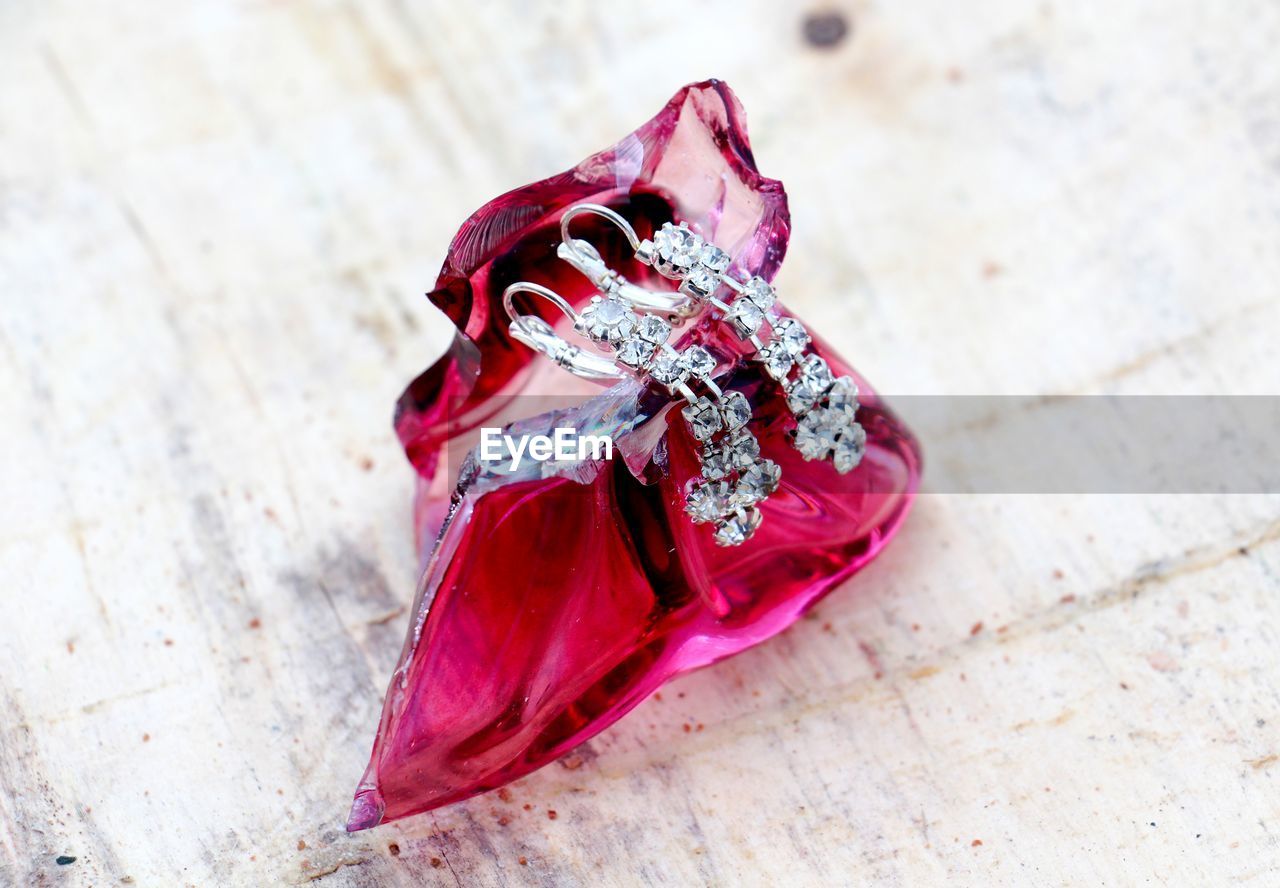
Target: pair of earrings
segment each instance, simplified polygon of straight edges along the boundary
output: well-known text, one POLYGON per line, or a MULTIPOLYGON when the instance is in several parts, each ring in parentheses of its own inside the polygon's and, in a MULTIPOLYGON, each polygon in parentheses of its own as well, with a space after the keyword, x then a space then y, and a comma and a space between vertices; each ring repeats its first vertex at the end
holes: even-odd
MULTIPOLYGON (((751 538, 761 521, 758 504, 776 490, 782 474, 776 463, 761 457, 759 443, 747 427, 752 417, 751 406, 742 392, 724 390, 712 379, 717 362, 710 352, 696 344, 677 351, 669 342, 673 325, 658 315, 638 312, 634 303, 624 302, 613 291, 597 298, 580 314, 555 292, 532 282, 517 282, 504 291, 504 306, 511 320, 510 333, 516 339, 545 354, 569 372, 590 379, 621 379, 629 376, 661 388, 684 403, 681 413, 700 449, 701 478, 690 485, 686 493, 685 511, 694 522, 712 524, 717 545, 736 546, 751 538), (584 350, 562 338, 540 317, 518 312, 513 299, 524 292, 547 300, 573 322, 575 330, 612 357, 584 350)), ((651 309, 654 303, 641 299, 651 309)))
POLYGON ((829 459, 840 474, 848 473, 859 464, 866 450, 866 430, 856 421, 858 390, 850 376, 835 377, 824 359, 810 351, 811 336, 797 318, 782 313, 773 285, 756 275, 743 280, 730 272, 732 261, 728 254, 690 229, 686 223, 666 223, 649 239, 641 240, 627 220, 606 207, 581 203, 569 209, 561 219, 562 250, 577 250, 584 256, 596 253, 586 242, 569 237, 569 224, 575 216, 588 212, 608 219, 625 234, 638 261, 655 269, 663 277, 679 282, 679 292, 686 295, 691 303, 715 310, 739 339, 754 346, 753 358, 782 387, 788 408, 796 419, 793 443, 805 460, 829 459))
POLYGON ((718 362, 705 348, 693 344, 678 352, 669 342, 674 325, 710 307, 721 315, 739 337, 755 346, 754 357, 783 388, 789 409, 798 420, 792 443, 806 460, 830 458, 838 472, 847 473, 863 458, 866 433, 856 421, 857 389, 850 377, 835 378, 821 356, 807 352, 811 339, 797 319, 780 314, 772 285, 757 276, 743 281, 729 274, 730 256, 683 224, 666 223, 650 240, 641 241, 629 222, 607 207, 586 203, 569 208, 562 218, 558 255, 585 274, 599 292, 580 314, 554 291, 530 282, 513 283, 503 294, 512 337, 547 355, 566 370, 591 379, 619 379, 629 376, 659 387, 686 403, 680 412, 698 443, 701 478, 690 483, 685 496, 685 511, 694 522, 714 524, 714 539, 720 546, 737 546, 751 537, 762 520, 757 506, 779 487, 781 467, 760 455, 759 443, 747 427, 752 418, 751 405, 740 391, 723 391, 712 378, 718 362), (625 234, 638 260, 680 284, 677 293, 646 290, 607 267, 590 243, 570 237, 571 220, 584 213, 607 218, 625 234), (517 312, 513 299, 522 292, 546 299, 573 322, 575 330, 613 358, 587 352, 561 338, 542 318, 517 312), (731 303, 720 300, 722 289, 732 290, 731 303))

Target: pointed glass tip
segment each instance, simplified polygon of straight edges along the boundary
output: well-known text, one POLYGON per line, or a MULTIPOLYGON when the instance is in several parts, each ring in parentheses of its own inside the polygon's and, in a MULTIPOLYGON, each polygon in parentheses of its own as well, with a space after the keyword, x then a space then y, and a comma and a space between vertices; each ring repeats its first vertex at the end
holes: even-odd
POLYGON ((384 807, 381 797, 375 789, 367 789, 359 792, 354 798, 347 821, 346 828, 347 832, 354 832, 374 827, 382 822, 384 807))

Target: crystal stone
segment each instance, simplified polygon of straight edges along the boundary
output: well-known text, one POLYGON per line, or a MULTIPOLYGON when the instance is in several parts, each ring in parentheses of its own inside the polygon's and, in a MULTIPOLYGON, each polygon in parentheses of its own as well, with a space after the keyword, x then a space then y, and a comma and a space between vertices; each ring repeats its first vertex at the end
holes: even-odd
POLYGON ((656 349, 656 344, 645 340, 636 334, 623 341, 618 347, 617 357, 620 362, 635 368, 642 368, 653 354, 656 349))
POLYGON ((847 429, 847 423, 843 416, 823 409, 814 409, 800 419, 796 431, 795 445, 805 460, 824 459, 833 451, 838 437, 847 429))
POLYGON ((764 318, 764 311, 750 299, 741 296, 731 304, 725 318, 730 321, 734 326, 735 333, 742 339, 746 339, 758 330, 764 318))
POLYGON ((808 387, 820 395, 825 393, 833 381, 833 376, 825 360, 816 355, 808 355, 800 366, 800 379, 807 383, 808 387))
POLYGON ((829 409, 835 410, 845 413, 851 418, 855 415, 858 408, 858 390, 856 385, 849 376, 841 376, 833 382, 827 392, 827 405, 829 409))
POLYGON ((764 312, 772 308, 776 301, 776 292, 770 284, 758 276, 754 276, 743 287, 743 295, 764 312))
POLYGON ((757 354, 757 359, 764 364, 766 370, 775 380, 784 381, 795 363, 792 357, 780 344, 773 344, 761 349, 757 354))
POLYGON ((821 390, 817 389, 807 380, 803 378, 797 378, 786 387, 786 398, 788 407, 792 413, 798 416, 807 412, 814 406, 822 394, 821 390))
POLYGON ((663 344, 668 340, 671 330, 671 325, 661 318, 654 315, 644 315, 640 319, 637 335, 646 341, 659 345, 663 344))
POLYGON ((688 379, 689 372, 687 367, 679 354, 669 349, 661 349, 647 369, 651 379, 667 388, 673 392, 688 379))
POLYGON ((664 265, 673 271, 684 272, 695 265, 705 243, 684 224, 677 226, 667 223, 655 234, 654 239, 657 255, 664 265))
POLYGON ((773 325, 774 339, 794 358, 798 358, 810 342, 810 338, 805 329, 799 322, 792 318, 783 318, 773 325))
POLYGON ((686 496, 684 509, 695 522, 702 523, 713 521, 730 511, 733 491, 728 482, 722 481, 711 481, 693 485, 686 496))
POLYGON ((704 396, 683 408, 682 413, 695 437, 701 441, 707 441, 717 433, 722 427, 722 422, 719 410, 711 400, 704 396))
POLYGON ((720 276, 706 267, 700 266, 691 270, 685 278, 680 289, 700 300, 705 300, 714 294, 720 286, 721 282, 720 276))
POLYGON ((771 460, 762 460, 743 471, 739 477, 734 492, 735 499, 739 504, 751 505, 767 497, 777 489, 781 478, 781 468, 771 460))
POLYGON ((745 395, 737 391, 730 391, 725 394, 721 402, 721 411, 726 429, 733 432, 746 425, 752 418, 751 407, 745 395))
POLYGON ((712 480, 718 480, 727 476, 733 467, 730 462, 728 454, 723 446, 710 444, 704 447, 701 457, 701 473, 703 477, 712 480))
POLYGON ((700 346, 694 345, 684 350, 681 354, 681 360, 683 365, 692 376, 703 377, 708 377, 716 366, 716 360, 707 350, 700 346))
POLYGON ((747 429, 742 428, 725 438, 722 445, 724 455, 731 466, 736 469, 742 469, 754 464, 760 454, 760 448, 758 440, 747 429))
POLYGON ((729 267, 731 260, 728 254, 713 244, 707 243, 703 248, 700 257, 700 263, 706 268, 718 274, 725 272, 729 267))
POLYGON ((836 470, 842 474, 847 473, 859 464, 863 457, 866 447, 866 431, 860 424, 854 423, 840 434, 835 443, 833 455, 833 463, 836 470))
POLYGON ((631 335, 639 325, 639 317, 622 302, 612 297, 593 302, 582 312, 581 323, 584 332, 594 341, 604 343, 615 344, 631 335))
POLYGON ((722 546, 735 546, 741 544, 751 537, 760 523, 761 517, 759 512, 751 508, 741 508, 731 516, 724 519, 718 523, 714 536, 716 543, 722 546))

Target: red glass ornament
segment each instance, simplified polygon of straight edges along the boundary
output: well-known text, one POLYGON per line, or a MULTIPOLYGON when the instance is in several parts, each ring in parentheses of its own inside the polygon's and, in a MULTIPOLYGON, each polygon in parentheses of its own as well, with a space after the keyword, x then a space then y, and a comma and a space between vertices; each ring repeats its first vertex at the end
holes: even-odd
MULTIPOLYGON (((791 418, 777 384, 749 362, 727 325, 708 315, 684 335, 722 358, 717 381, 750 397, 761 454, 782 466, 782 486, 760 506, 764 522, 746 545, 717 548, 707 527, 692 524, 682 510, 686 482, 699 473, 695 444, 668 397, 631 382, 517 423, 521 431, 547 432, 561 425, 613 434, 618 456, 549 476, 541 467, 501 476, 464 457, 477 429, 538 401, 534 393, 569 392, 571 377, 509 336, 500 294, 514 280, 546 283, 578 306, 595 293, 585 279, 555 256, 560 212, 582 200, 606 204, 629 218, 643 237, 671 218, 686 221, 735 257, 737 268, 772 279, 785 251, 790 226, 785 191, 756 170, 738 101, 724 83, 709 81, 682 88, 658 115, 624 140, 562 174, 506 194, 480 209, 458 231, 431 297, 458 328, 448 352, 409 386, 397 406, 396 429, 420 478, 415 522, 425 558, 409 634, 389 688, 369 765, 356 793, 347 828, 354 831, 457 801, 510 782, 546 764, 606 728, 670 678, 743 650, 782 631, 826 593, 852 576, 887 544, 908 511, 919 480, 920 452, 913 436, 849 365, 816 338, 811 349, 858 383, 868 446, 861 465, 843 476, 827 461, 805 462, 790 444, 791 418)), ((647 286, 670 288, 637 263, 617 231, 584 222, 573 233, 592 242, 611 265, 647 286)))

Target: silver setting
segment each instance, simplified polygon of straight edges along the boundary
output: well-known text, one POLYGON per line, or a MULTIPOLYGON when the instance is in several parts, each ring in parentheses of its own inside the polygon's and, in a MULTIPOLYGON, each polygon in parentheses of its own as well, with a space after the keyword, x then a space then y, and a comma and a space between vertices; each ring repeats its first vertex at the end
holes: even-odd
POLYGON ((750 405, 747 399, 741 392, 731 391, 721 399, 720 410, 724 426, 728 431, 733 432, 745 426, 752 417, 750 405))
POLYGON ((854 417, 858 407, 858 390, 856 384, 848 377, 840 377, 834 381, 826 393, 828 409, 837 410, 848 414, 851 421, 854 417))
POLYGON ((723 420, 717 405, 708 398, 704 396, 683 408, 682 413, 694 436, 700 441, 707 441, 714 437, 723 427, 723 420))
POLYGON ((642 245, 632 226, 615 211, 599 204, 583 203, 570 207, 561 217, 560 228, 562 241, 557 248, 557 256, 572 265, 592 282, 601 293, 614 295, 630 304, 633 309, 666 315, 677 321, 690 317, 700 309, 699 303, 687 295, 668 291, 650 290, 632 283, 607 266, 597 250, 588 241, 572 238, 570 231, 574 218, 585 215, 593 215, 606 219, 623 232, 633 250, 639 251, 642 245))
POLYGON ((691 269, 680 285, 680 291, 686 293, 700 301, 705 301, 711 298, 719 288, 721 281, 720 275, 705 266, 700 265, 691 269))
POLYGON ((758 304, 744 295, 734 301, 726 314, 726 319, 733 324, 734 331, 740 339, 746 339, 755 334, 760 328, 765 318, 765 314, 758 304))
POLYGON ((652 251, 645 251, 653 257, 652 266, 663 276, 673 279, 683 279, 696 267, 700 265, 700 258, 705 242, 697 235, 691 231, 686 223, 681 223, 677 226, 667 222, 654 234, 652 251))
POLYGON ((667 389, 668 393, 676 395, 689 379, 689 370, 680 354, 669 346, 665 346, 648 366, 650 378, 667 389))
POLYGON ((663 387, 686 402, 681 412, 693 437, 700 442, 701 478, 691 482, 686 492, 685 511, 695 523, 714 523, 714 538, 718 545, 738 545, 750 538, 762 519, 755 506, 776 489, 780 471, 769 460, 759 460, 759 445, 746 427, 751 418, 750 404, 740 391, 723 392, 712 378, 718 360, 702 346, 691 345, 679 352, 668 344, 672 326, 657 316, 636 314, 615 289, 593 299, 580 315, 557 293, 539 285, 523 282, 509 286, 503 297, 512 336, 545 354, 572 373, 597 379, 618 379, 628 375, 663 387), (514 297, 525 292, 550 302, 574 323, 574 329, 605 351, 613 352, 613 360, 586 352, 562 339, 544 319, 516 311, 514 297))
POLYGON ((846 426, 846 421, 842 414, 832 414, 822 408, 808 410, 800 417, 796 432, 796 447, 806 460, 824 459, 833 453, 837 441, 846 426))
POLYGON ((744 281, 730 274, 732 258, 715 244, 708 242, 686 224, 666 223, 654 233, 652 241, 642 241, 632 226, 614 212, 594 205, 580 205, 567 211, 560 229, 568 239, 568 219, 580 212, 594 212, 607 218, 625 234, 637 259, 667 278, 680 281, 680 290, 694 302, 718 308, 738 338, 755 345, 755 360, 763 364, 765 372, 783 386, 788 408, 796 418, 795 447, 805 459, 830 459, 838 472, 850 472, 860 462, 867 447, 867 432, 854 420, 858 411, 858 388, 849 376, 834 377, 825 360, 808 351, 812 339, 802 323, 777 311, 778 295, 772 284, 755 274, 744 281), (732 302, 722 302, 716 295, 722 287, 733 290, 732 302))
POLYGON ((776 302, 776 292, 770 284, 758 276, 754 276, 742 286, 742 295, 756 305, 763 311, 770 311, 776 302))
POLYGON ((738 505, 752 505, 764 499, 777 489, 781 478, 781 469, 776 463, 767 459, 753 465, 740 474, 732 496, 738 505))
POLYGON ((729 465, 733 468, 740 471, 748 469, 760 459, 760 450, 758 441, 747 429, 741 429, 724 440, 723 445, 723 453, 729 465))
MULTIPOLYGON (((705 304, 721 312, 739 339, 751 344, 766 373, 782 385, 788 407, 797 421, 792 442, 805 459, 830 459, 838 472, 847 473, 857 466, 865 454, 866 432, 857 421, 857 386, 849 376, 835 378, 825 360, 809 351, 812 339, 801 322, 778 311, 776 289, 759 275, 743 279, 730 274, 731 256, 690 229, 688 223, 664 223, 650 239, 642 240, 628 222, 612 210, 591 203, 571 207, 561 219, 561 254, 585 273, 607 297, 617 296, 638 308, 656 304, 657 294, 647 291, 624 296, 628 282, 604 266, 594 248, 569 236, 570 220, 583 213, 593 213, 609 220, 624 233, 638 260, 676 282, 689 304, 678 311, 684 318, 705 304), (723 288, 733 291, 728 303, 716 296, 723 288)), ((765 491, 778 466, 766 460, 759 462, 759 444, 746 429, 741 406, 731 393, 726 398, 710 379, 716 362, 701 346, 691 346, 680 354, 660 340, 651 349, 628 338, 610 340, 606 330, 604 343, 624 342, 619 358, 634 370, 647 370, 649 379, 689 402, 682 412, 695 438, 705 443, 702 454, 703 481, 694 483, 688 493, 701 515, 708 508, 707 497, 696 493, 706 485, 728 482, 735 471, 733 511, 723 513, 717 524, 716 541, 729 546, 753 533, 760 517, 746 501, 757 491, 765 491), (696 383, 711 389, 712 398, 696 395, 689 386, 696 383)))
POLYGON ((859 464, 865 452, 866 442, 866 435, 865 428, 859 424, 851 421, 849 426, 839 436, 833 451, 833 462, 837 470, 842 473, 846 473, 859 464))
POLYGON ((695 523, 707 523, 716 521, 732 510, 734 490, 727 481, 720 480, 692 485, 685 499, 685 511, 695 523))
POLYGON ((815 406, 822 395, 822 390, 813 388, 804 378, 797 378, 785 386, 785 394, 788 407, 792 413, 798 417, 808 412, 815 406))
POLYGON ((714 357, 703 347, 696 345, 691 345, 681 353, 681 359, 683 364, 692 376, 709 377, 714 370, 717 363, 714 357))
POLYGON ((757 351, 756 359, 764 364, 766 371, 777 381, 785 381, 794 364, 794 358, 779 344, 772 344, 757 351))
POLYGON ((593 342, 616 346, 636 332, 639 326, 639 317, 630 309, 629 305, 621 300, 611 297, 602 298, 598 296, 592 298, 588 306, 584 309, 576 326, 578 330, 588 336, 593 342))
POLYGON ((728 516, 717 523, 715 534, 715 541, 722 546, 732 546, 739 545, 751 537, 761 522, 762 515, 753 507, 737 508, 732 515, 728 516))
POLYGON ((772 335, 773 340, 785 350, 794 359, 798 359, 812 341, 805 329, 795 318, 783 317, 771 321, 772 335))
POLYGON ((724 478, 732 472, 734 468, 723 445, 709 444, 703 448, 701 455, 701 472, 703 477, 709 480, 719 480, 724 478))
MULTIPOLYGON (((805 459, 830 458, 838 472, 848 473, 860 462, 865 451, 865 432, 855 419, 858 407, 857 389, 850 376, 835 378, 824 360, 808 352, 812 339, 800 321, 777 312, 777 293, 771 284, 757 275, 743 280, 728 273, 733 262, 727 253, 691 230, 687 223, 666 223, 648 240, 641 240, 627 221, 607 209, 603 214, 623 231, 640 262, 649 265, 664 276, 680 282, 679 290, 695 301, 721 310, 736 335, 756 348, 754 359, 762 364, 766 373, 782 385, 789 408, 797 420, 794 443, 805 459), (736 294, 730 303, 721 302, 716 295, 723 286, 736 294)), ((597 212, 582 204, 566 213, 566 219, 575 212, 597 212)), ((567 238, 567 223, 562 223, 562 230, 567 238)))
POLYGON ((640 317, 635 330, 623 341, 618 346, 618 360, 636 370, 645 369, 659 348, 666 344, 672 328, 665 320, 653 315, 645 315, 640 317))

